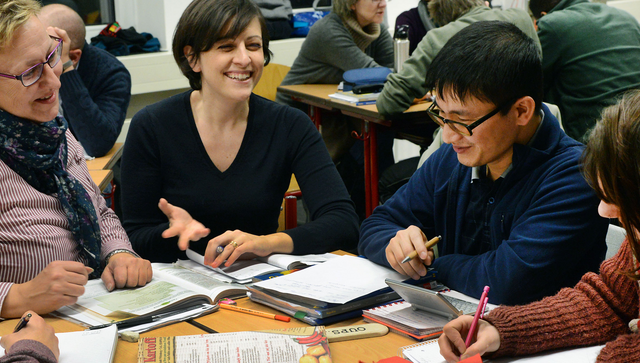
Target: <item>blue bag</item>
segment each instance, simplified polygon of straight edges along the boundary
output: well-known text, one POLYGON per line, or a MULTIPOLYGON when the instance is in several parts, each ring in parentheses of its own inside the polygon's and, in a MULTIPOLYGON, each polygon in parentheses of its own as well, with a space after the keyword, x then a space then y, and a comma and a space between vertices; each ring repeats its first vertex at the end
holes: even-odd
POLYGON ((354 87, 365 86, 372 86, 377 85, 381 87, 385 83, 387 76, 393 71, 386 67, 374 67, 372 68, 365 68, 349 70, 343 73, 344 85, 343 91, 347 92, 353 90, 354 87))

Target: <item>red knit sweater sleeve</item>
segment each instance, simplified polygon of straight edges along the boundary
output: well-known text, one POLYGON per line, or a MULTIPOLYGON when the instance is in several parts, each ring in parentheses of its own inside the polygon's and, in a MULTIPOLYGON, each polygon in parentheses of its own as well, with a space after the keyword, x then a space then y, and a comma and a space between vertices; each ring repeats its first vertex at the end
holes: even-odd
POLYGON ((627 361, 631 355, 619 355, 618 349, 633 350, 634 354, 640 356, 640 338, 621 334, 630 334, 627 324, 630 320, 638 317, 638 283, 619 272, 630 270, 632 265, 631 249, 626 241, 614 257, 601 263, 600 274, 587 273, 575 287, 562 289, 557 295, 527 305, 510 307, 501 306, 490 313, 485 319, 498 329, 501 339, 500 349, 490 356, 494 357, 508 355, 527 355, 542 351, 565 347, 594 345, 609 342, 601 353, 601 357, 612 357, 608 362, 627 361))

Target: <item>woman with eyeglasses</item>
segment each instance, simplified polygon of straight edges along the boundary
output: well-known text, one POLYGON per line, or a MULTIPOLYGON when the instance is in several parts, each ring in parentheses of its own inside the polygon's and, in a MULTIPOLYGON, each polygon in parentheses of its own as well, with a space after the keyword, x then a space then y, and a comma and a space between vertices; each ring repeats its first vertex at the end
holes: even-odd
POLYGON ((339 249, 351 249, 356 246, 358 234, 357 218, 349 197, 323 144, 319 133, 309 118, 299 110, 270 101, 252 93, 271 57, 265 20, 253 0, 194 0, 185 10, 177 25, 172 47, 175 60, 183 73, 189 80, 192 89, 145 108, 136 114, 129 129, 122 159, 122 205, 125 227, 137 252, 153 261, 172 262, 185 257, 185 250, 189 248, 203 255, 205 264, 215 267, 228 266, 236 261, 274 253, 305 254, 330 252, 339 249), (277 233, 281 203, 294 173, 309 211, 310 222, 277 233))
POLYGON ((0 4, 0 190, 2 202, 0 208, 0 317, 5 318, 21 317, 27 309, 39 313, 48 313, 76 301, 84 292, 84 286, 90 277, 101 277, 107 289, 145 285, 152 277, 150 262, 138 257, 133 251, 126 234, 112 210, 108 209, 99 189, 92 180, 86 166, 81 147, 72 135, 65 120, 58 115, 58 93, 60 86, 62 39, 51 35, 57 30, 52 28, 46 29, 37 17, 40 6, 36 0, 2 0, 0 4))
MULTIPOLYGON (((381 67, 394 68, 393 42, 387 27, 383 22, 387 4, 387 0, 333 0, 332 11, 312 26, 289 72, 280 85, 317 84, 339 84, 343 79, 343 72, 354 69, 381 67)), ((332 159, 336 163, 351 194, 361 219, 364 219, 364 183, 358 178, 352 185, 349 176, 354 168, 362 167, 364 162, 362 141, 357 141, 351 135, 351 131, 361 132, 361 120, 338 113, 322 112, 322 135, 332 159)), ((392 150, 394 133, 378 128, 378 168, 381 172, 394 163, 392 150)), ((277 92, 276 101, 307 111, 307 105, 292 100, 290 96, 277 92)))
POLYGON ((640 194, 640 91, 634 90, 624 94, 617 104, 604 109, 602 117, 589 136, 587 146, 583 154, 583 169, 585 176, 601 200, 598 211, 603 218, 617 218, 626 230, 627 238, 615 256, 603 262, 598 273, 586 273, 574 288, 563 288, 558 294, 527 305, 519 306, 500 306, 478 323, 477 335, 472 337, 471 346, 465 347, 465 339, 473 320, 472 316, 463 316, 447 324, 439 341, 441 353, 450 363, 478 354, 490 357, 526 355, 560 348, 605 344, 604 348, 598 353, 597 362, 640 362, 639 306, 640 298, 640 194))

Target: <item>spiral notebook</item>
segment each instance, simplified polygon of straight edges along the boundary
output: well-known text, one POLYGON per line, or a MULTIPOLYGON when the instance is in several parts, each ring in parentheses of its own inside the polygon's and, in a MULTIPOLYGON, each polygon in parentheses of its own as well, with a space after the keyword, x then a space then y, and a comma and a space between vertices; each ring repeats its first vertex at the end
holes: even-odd
POLYGON ((436 332, 441 331, 444 325, 448 322, 447 318, 424 311, 420 310, 415 310, 410 303, 401 300, 385 305, 363 311, 363 317, 367 318, 371 318, 380 322, 390 327, 400 329, 417 336, 427 335, 436 332))
MULTIPOLYGON (((518 357, 511 357, 495 359, 482 359, 483 363, 560 363, 573 362, 590 363, 595 362, 600 351, 605 345, 594 346, 581 348, 576 348, 542 353, 530 356, 518 357)), ((440 353, 440 349, 438 344, 438 340, 431 340, 408 346, 402 347, 398 350, 398 355, 415 363, 447 363, 440 353)))

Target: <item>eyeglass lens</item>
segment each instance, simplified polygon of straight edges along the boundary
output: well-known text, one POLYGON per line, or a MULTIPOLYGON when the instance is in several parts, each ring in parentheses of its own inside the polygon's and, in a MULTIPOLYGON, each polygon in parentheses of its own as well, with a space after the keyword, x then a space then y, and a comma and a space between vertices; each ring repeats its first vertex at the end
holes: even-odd
MULTIPOLYGON (((43 72, 44 63, 39 63, 21 74, 21 81, 25 87, 29 86, 33 84, 39 80, 43 72)), ((62 48, 62 41, 59 39, 58 44, 54 50, 50 53, 45 63, 47 63, 52 69, 57 65, 61 58, 62 48)))

